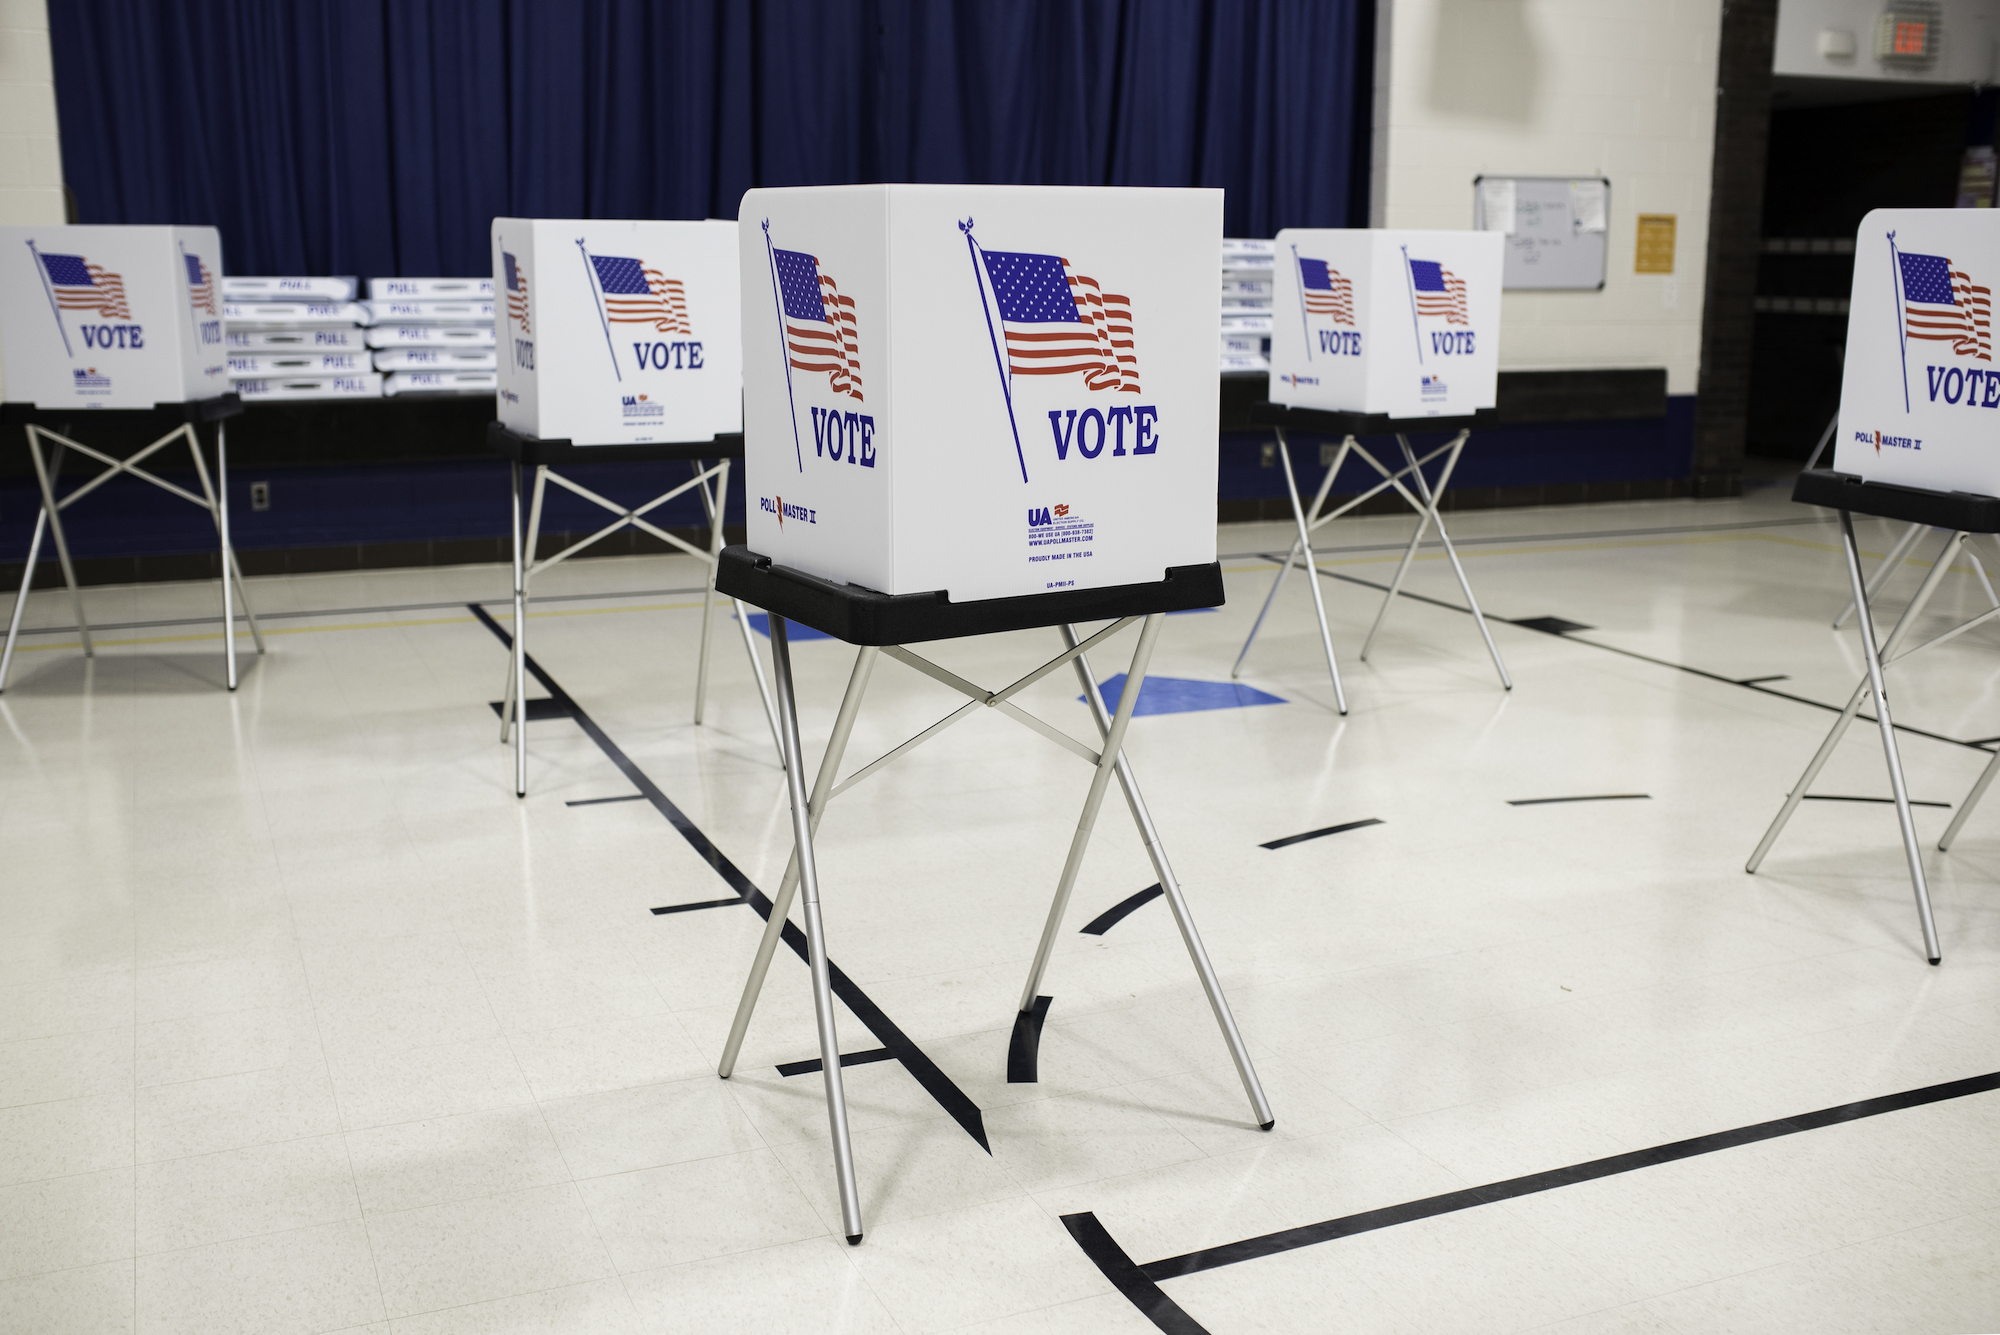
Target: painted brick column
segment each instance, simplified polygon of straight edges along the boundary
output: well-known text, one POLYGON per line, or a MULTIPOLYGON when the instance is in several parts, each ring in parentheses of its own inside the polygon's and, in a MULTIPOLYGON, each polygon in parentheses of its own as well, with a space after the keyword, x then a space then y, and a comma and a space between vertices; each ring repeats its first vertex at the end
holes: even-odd
POLYGON ((1697 497, 1740 495, 1745 446, 1756 284, 1761 238, 1777 0, 1725 0, 1718 53, 1717 97, 1701 351, 1692 472, 1697 497))

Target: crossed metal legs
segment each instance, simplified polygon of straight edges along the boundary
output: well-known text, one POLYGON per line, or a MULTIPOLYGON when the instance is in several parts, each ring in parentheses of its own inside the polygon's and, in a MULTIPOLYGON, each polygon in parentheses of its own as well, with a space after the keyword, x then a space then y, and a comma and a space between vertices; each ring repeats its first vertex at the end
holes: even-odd
POLYGON ((1038 995, 1110 778, 1116 774, 1261 1129, 1269 1130, 1275 1120, 1121 746, 1164 620, 1160 613, 1146 617, 1115 713, 1107 710, 1082 650, 1126 625, 1123 621, 1081 643, 1070 626, 1060 628, 1066 653, 1000 692, 987 692, 898 648, 886 652, 971 696, 972 702, 836 786, 835 782, 879 649, 861 647, 809 798, 806 792, 785 620, 774 614, 770 618, 779 717, 795 849, 774 899, 717 1071, 723 1079, 732 1074, 795 894, 801 890, 822 1070, 845 1237, 851 1245, 861 1242, 862 1228, 820 906, 813 840, 828 801, 848 786, 980 705, 995 707, 1041 731, 1053 731, 1006 703, 1007 697, 1068 660, 1077 672, 1103 747, 1095 753, 1068 738, 1066 745, 1093 760, 1093 778, 1023 992, 1018 1022, 1031 1017, 1039 1024, 1038 995))
MULTIPOLYGON (((1866 586, 1862 576, 1851 514, 1840 512, 1844 553, 1867 671, 1746 864, 1746 871, 1754 874, 1859 711, 1864 699, 1872 695, 1928 961, 1936 965, 1941 957, 1926 880, 1884 682, 1884 670, 1923 611, 1969 536, 1966 532, 1949 532, 1921 586, 1885 641, 1878 647, 1866 586)), ((1948 845, 1964 816, 1963 808, 1940 847, 1948 845)), ((1991 764, 1973 792, 1980 795, 1991 778, 1991 764)))
POLYGON ((0 659, 0 690, 4 690, 45 533, 52 536, 71 599, 85 657, 94 657, 94 647, 61 517, 62 512, 117 475, 128 474, 207 510, 216 526, 222 567, 221 589, 227 689, 237 690, 239 677, 235 645, 235 599, 240 597, 258 655, 265 652, 261 631, 247 597, 230 535, 227 489, 226 424, 218 420, 216 474, 212 480, 194 426, 185 423, 127 458, 119 459, 34 424, 26 425, 27 443, 41 493, 41 503, 0 659), (185 439, 202 492, 199 496, 139 465, 177 439, 185 439), (73 450, 107 465, 107 469, 58 500, 55 490, 66 450, 73 450), (45 435, 54 445, 45 459, 40 444, 45 435))
MULTIPOLYGON (((707 685, 715 582, 722 542, 730 464, 726 459, 705 472, 698 461, 692 465, 695 478, 635 509, 626 510, 538 464, 523 537, 523 464, 512 465, 512 561, 514 628, 510 662, 501 705, 500 741, 514 743, 516 797, 526 797, 525 683, 526 671, 525 630, 529 583, 533 576, 629 524, 707 561, 693 722, 702 723, 707 685), (619 519, 548 558, 536 560, 547 483, 551 480, 618 515, 619 519), (691 487, 697 488, 711 529, 708 547, 705 552, 654 526, 643 516, 691 487), (708 484, 710 476, 717 478, 713 492, 708 484)), ((773 738, 782 762, 777 715, 742 602, 734 601, 739 628, 773 738)))
POLYGON ((1310 508, 1302 506, 1284 429, 1274 429, 1297 533, 1231 671, 1236 678, 1284 581, 1302 556, 1339 713, 1348 711, 1332 645, 1311 537, 1313 531, 1385 490, 1393 489, 1418 513, 1419 521, 1359 654, 1365 662, 1373 642, 1398 594, 1409 568, 1428 531, 1434 526, 1504 688, 1511 690, 1511 679, 1441 517, 1439 505, 1470 434, 1462 429, 1454 439, 1419 458, 1403 433, 1396 436, 1405 466, 1396 470, 1383 464, 1349 434, 1340 445, 1310 508), (1384 479, 1329 512, 1324 509, 1336 475, 1350 454, 1364 461, 1384 479), (1440 455, 1447 455, 1434 489, 1422 468, 1440 455), (1415 493, 1405 484, 1406 477, 1414 484, 1415 493))

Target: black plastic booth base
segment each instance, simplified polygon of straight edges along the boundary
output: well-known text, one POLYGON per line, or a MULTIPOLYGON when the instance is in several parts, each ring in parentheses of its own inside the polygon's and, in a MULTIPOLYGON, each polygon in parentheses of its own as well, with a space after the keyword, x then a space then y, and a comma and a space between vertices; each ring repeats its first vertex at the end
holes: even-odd
POLYGON ((1943 492, 1864 480, 1855 475, 1827 469, 1810 469, 1800 472, 1791 498, 1796 502, 1950 530, 1984 534, 2000 533, 2000 498, 1965 492, 1943 492))
POLYGON ((1168 568, 1163 581, 1095 589, 1061 590, 1013 597, 954 603, 943 591, 892 596, 850 584, 841 584, 780 566, 740 545, 724 548, 717 578, 717 591, 854 645, 879 647, 1221 606, 1225 600, 1219 563, 1168 568))

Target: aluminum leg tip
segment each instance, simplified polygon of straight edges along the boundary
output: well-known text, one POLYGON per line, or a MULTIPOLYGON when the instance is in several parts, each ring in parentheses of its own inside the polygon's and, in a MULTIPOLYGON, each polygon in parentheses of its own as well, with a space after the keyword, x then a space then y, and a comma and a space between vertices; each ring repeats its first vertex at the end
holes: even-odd
POLYGON ((859 1246, 864 1236, 860 1233, 846 1235, 846 1240, 849 1246, 859 1246))
POLYGON ((1275 1124, 1275 1119, 1263 1122, 1259 1126, 1260 1131, 1268 1132, 1272 1130, 1275 1124))
POLYGON ((1928 963, 1932 966, 1938 966, 1941 962, 1941 957, 1937 956, 1929 957, 1928 963))

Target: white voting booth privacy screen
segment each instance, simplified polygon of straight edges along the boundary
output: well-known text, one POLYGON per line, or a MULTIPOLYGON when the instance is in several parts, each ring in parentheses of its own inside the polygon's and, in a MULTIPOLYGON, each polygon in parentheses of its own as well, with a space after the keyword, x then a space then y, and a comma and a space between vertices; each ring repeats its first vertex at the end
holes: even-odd
POLYGON ((624 221, 496 218, 492 225, 495 321, 499 337, 498 420, 522 435, 597 445, 706 441, 741 429, 741 349, 737 288, 737 227, 724 221, 624 221))
POLYGON ((219 286, 223 268, 219 233, 211 227, 142 226, 0 226, 0 349, 4 350, 7 398, 47 408, 148 409, 157 404, 214 398, 229 392, 219 286))
POLYGON ((2000 212, 1972 209, 1876 210, 1866 215, 1857 234, 1843 383, 1833 467, 1868 480, 1936 490, 2000 496, 2000 367, 1995 364, 1991 326, 1992 290, 2000 273, 2000 212))
POLYGON ((1222 201, 1221 190, 873 185, 751 190, 740 206, 748 546, 803 572, 892 594, 943 591, 960 601, 1162 580, 1168 567, 1214 561, 1219 383, 1215 368, 1222 201))
POLYGON ((1495 404, 1504 237, 1500 233, 1369 229, 1284 229, 1277 236, 1269 396, 1272 402, 1312 409, 1387 415, 1398 418, 1466 416, 1495 404))

